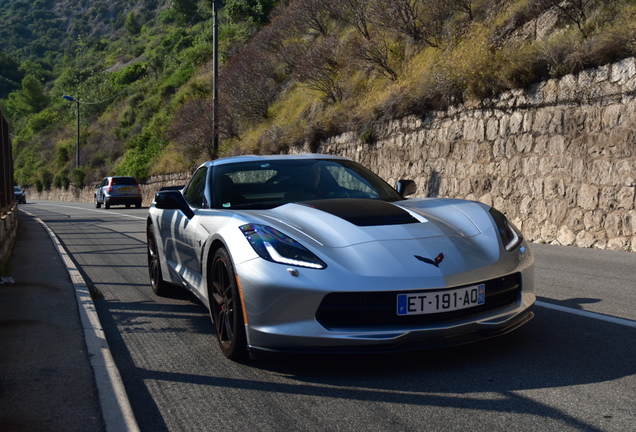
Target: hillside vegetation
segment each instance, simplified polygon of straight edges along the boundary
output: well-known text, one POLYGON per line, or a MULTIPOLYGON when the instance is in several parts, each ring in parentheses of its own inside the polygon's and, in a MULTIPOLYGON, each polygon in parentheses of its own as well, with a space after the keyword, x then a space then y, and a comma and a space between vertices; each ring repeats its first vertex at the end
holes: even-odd
MULTIPOLYGON (((220 58, 222 62, 219 83, 220 156, 247 153, 278 153, 303 143, 316 144, 322 139, 346 131, 358 132, 361 142, 373 144, 376 124, 385 120, 478 101, 512 88, 525 87, 546 78, 557 77, 631 56, 636 48, 636 0, 267 0, 233 0, 219 3, 220 58)), ((108 1, 0 0, 0 35, 5 42, 0 53, 0 105, 13 124, 16 182, 43 188, 90 184, 107 174, 135 175, 142 180, 153 174, 190 170, 200 162, 216 156, 213 149, 212 100, 212 25, 210 0, 130 0, 108 1), (81 165, 75 164, 77 106, 81 113, 81 165), (61 98, 64 94, 79 98, 79 104, 61 98)))

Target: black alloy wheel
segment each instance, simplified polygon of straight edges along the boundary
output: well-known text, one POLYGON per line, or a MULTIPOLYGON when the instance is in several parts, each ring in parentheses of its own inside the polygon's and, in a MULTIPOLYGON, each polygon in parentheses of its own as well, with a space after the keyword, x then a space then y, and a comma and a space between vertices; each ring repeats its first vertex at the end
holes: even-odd
POLYGON ((229 254, 225 248, 219 248, 214 255, 208 278, 210 282, 209 288, 211 317, 215 327, 218 342, 222 352, 226 357, 232 360, 243 360, 247 354, 247 346, 243 314, 236 277, 229 254))
POLYGON ((155 239, 153 225, 149 225, 147 231, 147 255, 149 276, 152 289, 155 294, 159 296, 164 296, 168 294, 171 288, 171 285, 163 280, 157 245, 155 239))

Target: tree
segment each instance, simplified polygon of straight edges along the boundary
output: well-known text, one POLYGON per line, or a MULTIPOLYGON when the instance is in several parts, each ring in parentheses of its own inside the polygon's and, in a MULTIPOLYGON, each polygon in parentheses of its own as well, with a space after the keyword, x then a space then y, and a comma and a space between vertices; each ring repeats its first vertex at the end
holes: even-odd
POLYGON ((329 30, 332 17, 333 5, 335 0, 296 0, 290 8, 290 13, 296 16, 298 21, 308 28, 315 31, 322 36, 327 36, 329 30))
POLYGON ((7 107, 12 113, 20 115, 30 114, 39 112, 47 106, 49 102, 49 99, 44 90, 44 87, 40 81, 33 75, 29 74, 22 81, 22 88, 11 93, 7 101, 7 107))
POLYGON ((267 23, 269 19, 269 14, 279 1, 277 0, 228 0, 225 5, 225 10, 230 21, 230 22, 234 23, 242 21, 250 21, 260 25, 267 23))
POLYGON ((392 48, 387 40, 376 41, 372 40, 363 40, 360 42, 356 41, 353 45, 353 55, 369 68, 381 74, 387 78, 394 81, 397 79, 397 73, 393 64, 396 57, 396 50, 392 48))
POLYGON ((139 34, 141 30, 141 26, 137 20, 134 11, 131 11, 127 16, 124 26, 124 27, 127 31, 129 34, 134 35, 139 34))
POLYGON ((275 70, 272 60, 266 52, 253 45, 246 48, 236 56, 231 59, 223 70, 220 79, 220 86, 223 99, 221 104, 232 108, 230 110, 237 113, 242 120, 250 122, 263 120, 268 118, 268 112, 270 105, 274 99, 278 88, 273 78, 275 70))
POLYGON ((392 29, 409 37, 416 43, 423 43, 432 47, 439 47, 445 24, 452 14, 454 7, 453 3, 446 0, 393 0, 389 2, 374 2, 374 19, 382 26, 388 29, 392 29))
POLYGON ((584 37, 588 36, 585 26, 587 21, 588 16, 594 6, 595 6, 600 2, 597 0, 572 0, 565 2, 561 0, 539 0, 542 5, 549 7, 553 7, 560 11, 562 15, 566 17, 569 20, 573 22, 584 37))
POLYGON ((20 66, 18 62, 4 53, 0 51, 0 99, 5 99, 13 91, 20 88, 19 82, 23 79, 23 75, 20 70, 20 66))
POLYGON ((203 155, 208 160, 214 159, 214 136, 211 99, 197 99, 189 101, 179 108, 175 114, 175 120, 167 131, 167 137, 176 144, 176 148, 183 157, 186 165, 194 165, 203 155))
POLYGON ((324 38, 318 39, 300 62, 295 72, 298 80, 304 83, 311 89, 323 94, 329 102, 336 103, 342 100, 344 95, 342 84, 342 76, 344 68, 344 63, 340 55, 340 45, 335 37, 324 38))
POLYGON ((453 2, 456 8, 461 11, 466 13, 468 16, 468 18, 471 22, 474 18, 473 13, 473 0, 453 0, 453 2))
POLYGON ((275 62, 283 65, 285 69, 285 74, 290 74, 294 69, 299 60, 304 56, 305 52, 309 49, 311 42, 304 37, 305 35, 304 27, 298 22, 297 16, 290 14, 283 14, 276 17, 272 20, 271 24, 265 27, 255 35, 252 41, 256 48, 264 51, 267 55, 272 56, 275 62))
POLYGON ((195 0, 172 0, 172 5, 175 11, 181 15, 187 20, 190 20, 196 14, 198 10, 197 1, 195 0))
POLYGON ((332 3, 333 11, 334 15, 339 19, 352 26, 367 40, 371 40, 371 32, 370 28, 371 20, 370 14, 371 8, 371 2, 368 0, 342 0, 337 2, 332 3))

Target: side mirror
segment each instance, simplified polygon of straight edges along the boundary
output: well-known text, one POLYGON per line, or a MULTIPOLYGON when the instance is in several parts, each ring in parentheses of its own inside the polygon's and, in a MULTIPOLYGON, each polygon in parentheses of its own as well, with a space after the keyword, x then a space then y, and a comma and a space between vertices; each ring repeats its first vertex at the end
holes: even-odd
POLYGON ((100 187, 100 184, 97 184, 93 187, 98 188, 100 187))
POLYGON ((156 193, 154 203, 155 207, 161 209, 165 209, 180 210, 189 219, 193 218, 194 213, 180 191, 172 190, 164 190, 156 193))
POLYGON ((402 197, 406 197, 406 196, 415 194, 417 192, 417 188, 415 182, 412 180, 399 180, 396 185, 396 189, 397 191, 402 197))

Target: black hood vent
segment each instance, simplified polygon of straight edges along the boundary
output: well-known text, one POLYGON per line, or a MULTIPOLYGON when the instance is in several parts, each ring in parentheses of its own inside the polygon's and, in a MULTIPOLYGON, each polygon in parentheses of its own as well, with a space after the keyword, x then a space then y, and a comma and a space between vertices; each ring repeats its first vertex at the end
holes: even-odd
POLYGON ((350 199, 330 199, 306 201, 298 203, 304 205, 326 212, 343 219, 357 226, 375 226, 398 225, 416 223, 421 222, 403 209, 391 203, 382 200, 366 199, 350 199))

